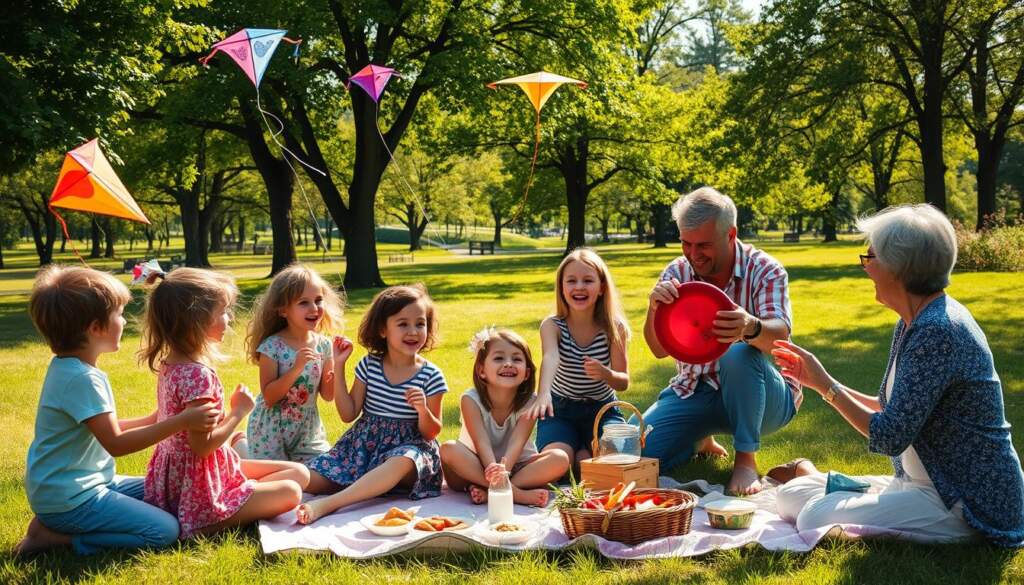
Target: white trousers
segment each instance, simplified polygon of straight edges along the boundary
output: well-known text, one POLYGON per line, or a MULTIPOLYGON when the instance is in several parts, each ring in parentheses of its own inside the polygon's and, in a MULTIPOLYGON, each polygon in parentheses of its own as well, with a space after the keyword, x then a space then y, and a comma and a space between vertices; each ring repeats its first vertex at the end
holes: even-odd
POLYGON ((867 493, 841 492, 825 493, 826 474, 813 474, 796 478, 778 488, 777 509, 780 516, 787 521, 794 523, 799 531, 810 530, 840 524, 855 524, 896 530, 915 540, 935 542, 951 542, 973 538, 979 535, 965 521, 959 504, 948 510, 933 486, 887 476, 860 476, 856 478, 872 484, 867 493))

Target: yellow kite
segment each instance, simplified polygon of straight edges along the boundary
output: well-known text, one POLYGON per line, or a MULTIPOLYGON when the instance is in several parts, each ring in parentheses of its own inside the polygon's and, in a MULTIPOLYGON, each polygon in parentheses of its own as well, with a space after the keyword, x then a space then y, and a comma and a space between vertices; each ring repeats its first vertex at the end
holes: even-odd
POLYGON ((505 79, 487 84, 488 89, 496 89, 496 85, 518 85, 526 94, 535 108, 535 146, 529 174, 524 191, 522 202, 512 221, 516 221, 525 207, 526 200, 533 178, 538 154, 541 135, 540 111, 557 88, 563 84, 569 83, 574 84, 582 89, 586 89, 588 85, 586 82, 543 71, 534 73, 505 79))
POLYGON ((99 147, 97 139, 93 139, 67 153, 56 185, 51 195, 49 206, 54 215, 64 223, 63 219, 54 211, 55 207, 116 217, 149 224, 150 222, 120 180, 99 147))

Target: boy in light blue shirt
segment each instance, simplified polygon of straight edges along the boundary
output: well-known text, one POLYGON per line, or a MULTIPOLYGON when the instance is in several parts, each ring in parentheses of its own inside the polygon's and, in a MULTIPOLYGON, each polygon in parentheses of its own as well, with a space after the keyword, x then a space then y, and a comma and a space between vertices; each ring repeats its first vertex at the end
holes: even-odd
POLYGON ((177 519, 160 509, 143 502, 143 478, 115 475, 115 457, 147 448, 174 433, 188 429, 210 431, 220 414, 211 403, 189 408, 177 416, 157 423, 156 413, 137 419, 118 419, 108 376, 96 366, 100 354, 118 351, 125 321, 121 313, 131 298, 126 286, 108 274, 87 268, 51 266, 41 271, 34 284, 29 307, 32 320, 54 353, 44 381, 37 413, 34 438, 28 453, 25 485, 29 503, 35 515, 16 551, 22 555, 69 543, 78 554, 89 554, 110 548, 166 547, 178 538, 177 519))

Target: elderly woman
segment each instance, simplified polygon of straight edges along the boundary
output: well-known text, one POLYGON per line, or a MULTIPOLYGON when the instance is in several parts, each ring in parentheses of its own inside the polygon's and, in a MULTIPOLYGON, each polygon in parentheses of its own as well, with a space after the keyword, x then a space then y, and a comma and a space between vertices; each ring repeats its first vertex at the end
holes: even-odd
POLYGON ((769 473, 782 480, 794 478, 778 489, 778 513, 802 530, 847 523, 887 528, 919 540, 943 542, 982 536, 1002 546, 1024 546, 1024 473, 1011 441, 1010 426, 1005 418, 1001 386, 984 333, 965 307, 944 293, 957 255, 955 234, 949 220, 929 205, 906 205, 885 210, 858 223, 870 246, 860 262, 875 286, 877 301, 899 314, 890 351, 887 370, 877 397, 851 390, 830 375, 813 354, 787 341, 777 341, 772 352, 785 375, 818 392, 848 423, 867 438, 869 451, 891 456, 896 476, 867 476, 857 478, 871 485, 865 493, 826 490, 826 479, 808 460, 796 460, 769 473))

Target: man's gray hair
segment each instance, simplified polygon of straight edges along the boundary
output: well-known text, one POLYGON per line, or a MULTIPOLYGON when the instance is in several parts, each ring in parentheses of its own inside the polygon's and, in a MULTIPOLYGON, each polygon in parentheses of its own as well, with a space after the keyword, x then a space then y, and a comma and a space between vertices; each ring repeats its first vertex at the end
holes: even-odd
POLYGON ((953 226, 944 214, 930 204, 910 204, 887 208, 874 215, 857 220, 857 228, 865 237, 879 262, 896 276, 910 293, 925 296, 941 291, 949 285, 950 275, 957 259, 957 241, 953 226))
POLYGON ((672 206, 672 216, 680 231, 697 229, 710 220, 715 220, 718 233, 725 234, 730 227, 736 226, 737 209, 731 198, 710 187, 705 186, 679 198, 672 206))

